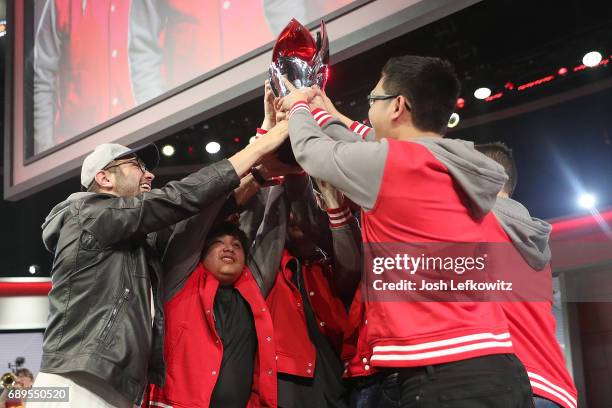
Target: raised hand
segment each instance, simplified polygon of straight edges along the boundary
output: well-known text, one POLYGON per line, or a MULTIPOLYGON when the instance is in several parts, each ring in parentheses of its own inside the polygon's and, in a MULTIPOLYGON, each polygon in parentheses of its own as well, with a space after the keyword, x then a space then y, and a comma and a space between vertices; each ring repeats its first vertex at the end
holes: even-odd
POLYGON ((274 105, 275 97, 268 79, 266 80, 264 86, 264 119, 261 128, 265 130, 269 130, 276 124, 277 120, 277 113, 274 105))
POLYGON ((327 182, 323 181, 319 179, 313 178, 313 179, 319 190, 320 194, 320 198, 322 199, 323 203, 324 210, 332 209, 336 209, 342 207, 345 201, 344 195, 333 186, 327 182))
POLYGON ((301 101, 309 102, 315 94, 315 91, 311 88, 302 88, 298 89, 287 79, 283 77, 283 81, 290 93, 278 101, 276 107, 286 111, 290 110, 291 108, 296 102, 301 101))

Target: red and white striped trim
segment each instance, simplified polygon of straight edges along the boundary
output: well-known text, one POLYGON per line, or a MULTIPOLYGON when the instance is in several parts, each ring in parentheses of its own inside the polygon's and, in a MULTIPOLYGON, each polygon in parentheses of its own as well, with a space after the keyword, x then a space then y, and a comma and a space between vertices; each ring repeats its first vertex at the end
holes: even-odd
POLYGON ((561 404, 566 408, 577 408, 577 401, 569 392, 561 387, 554 384, 542 376, 528 371, 528 374, 534 395, 541 396, 555 401, 561 404))
POLYGON ((155 401, 150 401, 149 404, 150 408, 152 406, 156 407, 167 408, 173 408, 173 406, 172 405, 168 405, 161 402, 155 401))
POLYGON ((314 118, 321 127, 326 123, 330 121, 333 118, 331 114, 325 110, 320 108, 316 108, 316 109, 312 111, 313 118, 314 118))
POLYGON ((337 228, 348 224, 352 218, 352 213, 348 207, 341 207, 336 209, 328 209, 327 212, 329 219, 331 228, 337 228))
POLYGON ((291 107, 289 115, 289 118, 291 118, 295 112, 302 110, 304 110, 310 113, 310 108, 308 104, 304 101, 298 101, 291 107))
POLYGON ((372 129, 369 127, 359 122, 355 121, 351 124, 350 128, 352 131, 358 134, 364 139, 366 138, 368 134, 372 129))
POLYGON ((487 333, 481 333, 425 343, 404 346, 398 345, 374 346, 371 361, 413 361, 426 360, 476 351, 476 350, 505 348, 512 349, 512 343, 509 332, 499 334, 487 333), (448 346, 463 344, 459 346, 451 347, 448 346), (394 353, 392 354, 381 354, 383 353, 394 353))

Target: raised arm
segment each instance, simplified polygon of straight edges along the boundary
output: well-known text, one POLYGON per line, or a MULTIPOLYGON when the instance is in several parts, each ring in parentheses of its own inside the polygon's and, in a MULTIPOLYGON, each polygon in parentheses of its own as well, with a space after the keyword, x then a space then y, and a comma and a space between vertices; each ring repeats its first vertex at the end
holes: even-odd
POLYGON ((172 234, 169 239, 162 256, 162 260, 164 268, 163 291, 162 301, 165 302, 171 299, 178 291, 188 278, 199 262, 204 248, 206 237, 212 226, 222 211, 224 205, 227 201, 227 197, 220 197, 198 214, 188 219, 177 223, 172 234))
POLYGON ((357 221, 346 204, 344 196, 328 183, 319 180, 315 180, 318 187, 329 218, 329 229, 331 229, 333 269, 330 282, 336 293, 338 293, 346 307, 350 305, 361 276, 361 263, 362 259, 361 244, 361 232, 357 221))
POLYGON ((90 205, 83 205, 78 209, 81 222, 84 228, 92 233, 100 245, 104 247, 155 231, 195 215, 220 197, 224 197, 239 185, 240 178, 258 161, 263 157, 277 148, 287 136, 287 123, 283 122, 276 126, 263 138, 251 144, 230 158, 205 167, 181 180, 168 183, 164 187, 140 194, 134 197, 113 197, 101 195, 94 195, 84 201, 90 201, 90 205))
POLYGON ((307 101, 315 95, 312 89, 298 90, 287 80, 286 84, 292 91, 277 103, 289 111, 289 130, 292 147, 297 161, 306 172, 313 177, 330 183, 341 191, 354 202, 367 211, 373 208, 379 192, 385 167, 388 145, 385 139, 378 142, 357 142, 335 141, 323 132, 312 116, 307 101))
POLYGON ((334 140, 341 140, 351 142, 363 140, 368 141, 372 141, 376 140, 374 129, 351 119, 339 112, 333 103, 323 90, 316 88, 315 93, 309 104, 313 117, 326 134, 334 140))
POLYGON ((358 142, 335 141, 323 132, 312 117, 305 103, 301 109, 294 109, 290 117, 290 137, 293 150, 297 161, 307 173, 314 177, 330 183, 341 191, 354 202, 366 210, 373 208, 377 198, 382 180, 388 149, 387 141, 373 142, 358 141, 358 142))
POLYGON ((250 247, 247 262, 265 298, 273 286, 279 269, 281 257, 285 246, 285 240, 287 232, 288 209, 283 185, 279 185, 261 190, 258 204, 263 203, 263 208, 247 209, 246 213, 241 213, 241 229, 250 229, 256 231, 250 247), (250 210, 257 210, 249 214, 250 210), (244 224, 249 223, 250 227, 244 224))

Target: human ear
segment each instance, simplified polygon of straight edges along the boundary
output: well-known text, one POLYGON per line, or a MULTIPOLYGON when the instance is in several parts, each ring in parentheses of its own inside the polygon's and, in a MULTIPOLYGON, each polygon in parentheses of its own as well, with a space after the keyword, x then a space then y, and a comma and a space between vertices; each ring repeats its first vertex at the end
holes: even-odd
POLYGON ((109 172, 104 170, 99 170, 96 174, 94 178, 95 182, 97 182, 100 187, 107 189, 112 189, 114 186, 114 181, 111 176, 109 172))

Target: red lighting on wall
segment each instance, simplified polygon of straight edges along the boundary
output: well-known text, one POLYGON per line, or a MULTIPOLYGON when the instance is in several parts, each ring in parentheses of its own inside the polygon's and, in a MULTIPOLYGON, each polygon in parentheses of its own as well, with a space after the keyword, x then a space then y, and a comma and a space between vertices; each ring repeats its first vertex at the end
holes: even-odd
POLYGON ((462 98, 458 98, 456 103, 456 107, 460 109, 464 107, 465 105, 465 100, 462 98))
POLYGON ((499 92, 495 94, 490 96, 488 98, 484 98, 486 99, 484 100, 488 102, 494 100, 499 99, 503 96, 503 92, 499 92))
POLYGON ((506 84, 504 86, 505 89, 509 90, 513 90, 514 88, 514 84, 511 82, 506 82, 506 84))
POLYGON ((563 67, 558 70, 558 75, 562 76, 567 74, 568 73, 568 69, 565 67, 563 67))
MULTIPOLYGON (((582 64, 573 68, 573 71, 576 72, 584 70, 588 68, 590 68, 582 64)), ((609 63, 610 59, 606 58, 601 61, 600 62, 597 66, 605 66, 609 63)), ((612 56, 610 57, 611 59, 612 57, 612 56)), ((593 68, 595 67, 590 67, 593 68)))
POLYGON ((575 72, 583 70, 587 68, 584 64, 581 64, 581 65, 574 67, 573 70, 575 72))
POLYGON ((550 75, 527 83, 519 86, 517 89, 520 91, 537 86, 538 86, 544 83, 549 82, 554 79, 554 75, 550 75))
POLYGON ((239 143, 240 142, 240 138, 239 137, 235 137, 234 140, 235 143, 239 143))
POLYGON ((190 145, 187 149, 187 152, 190 154, 192 154, 194 150, 195 149, 191 146, 190 145))

